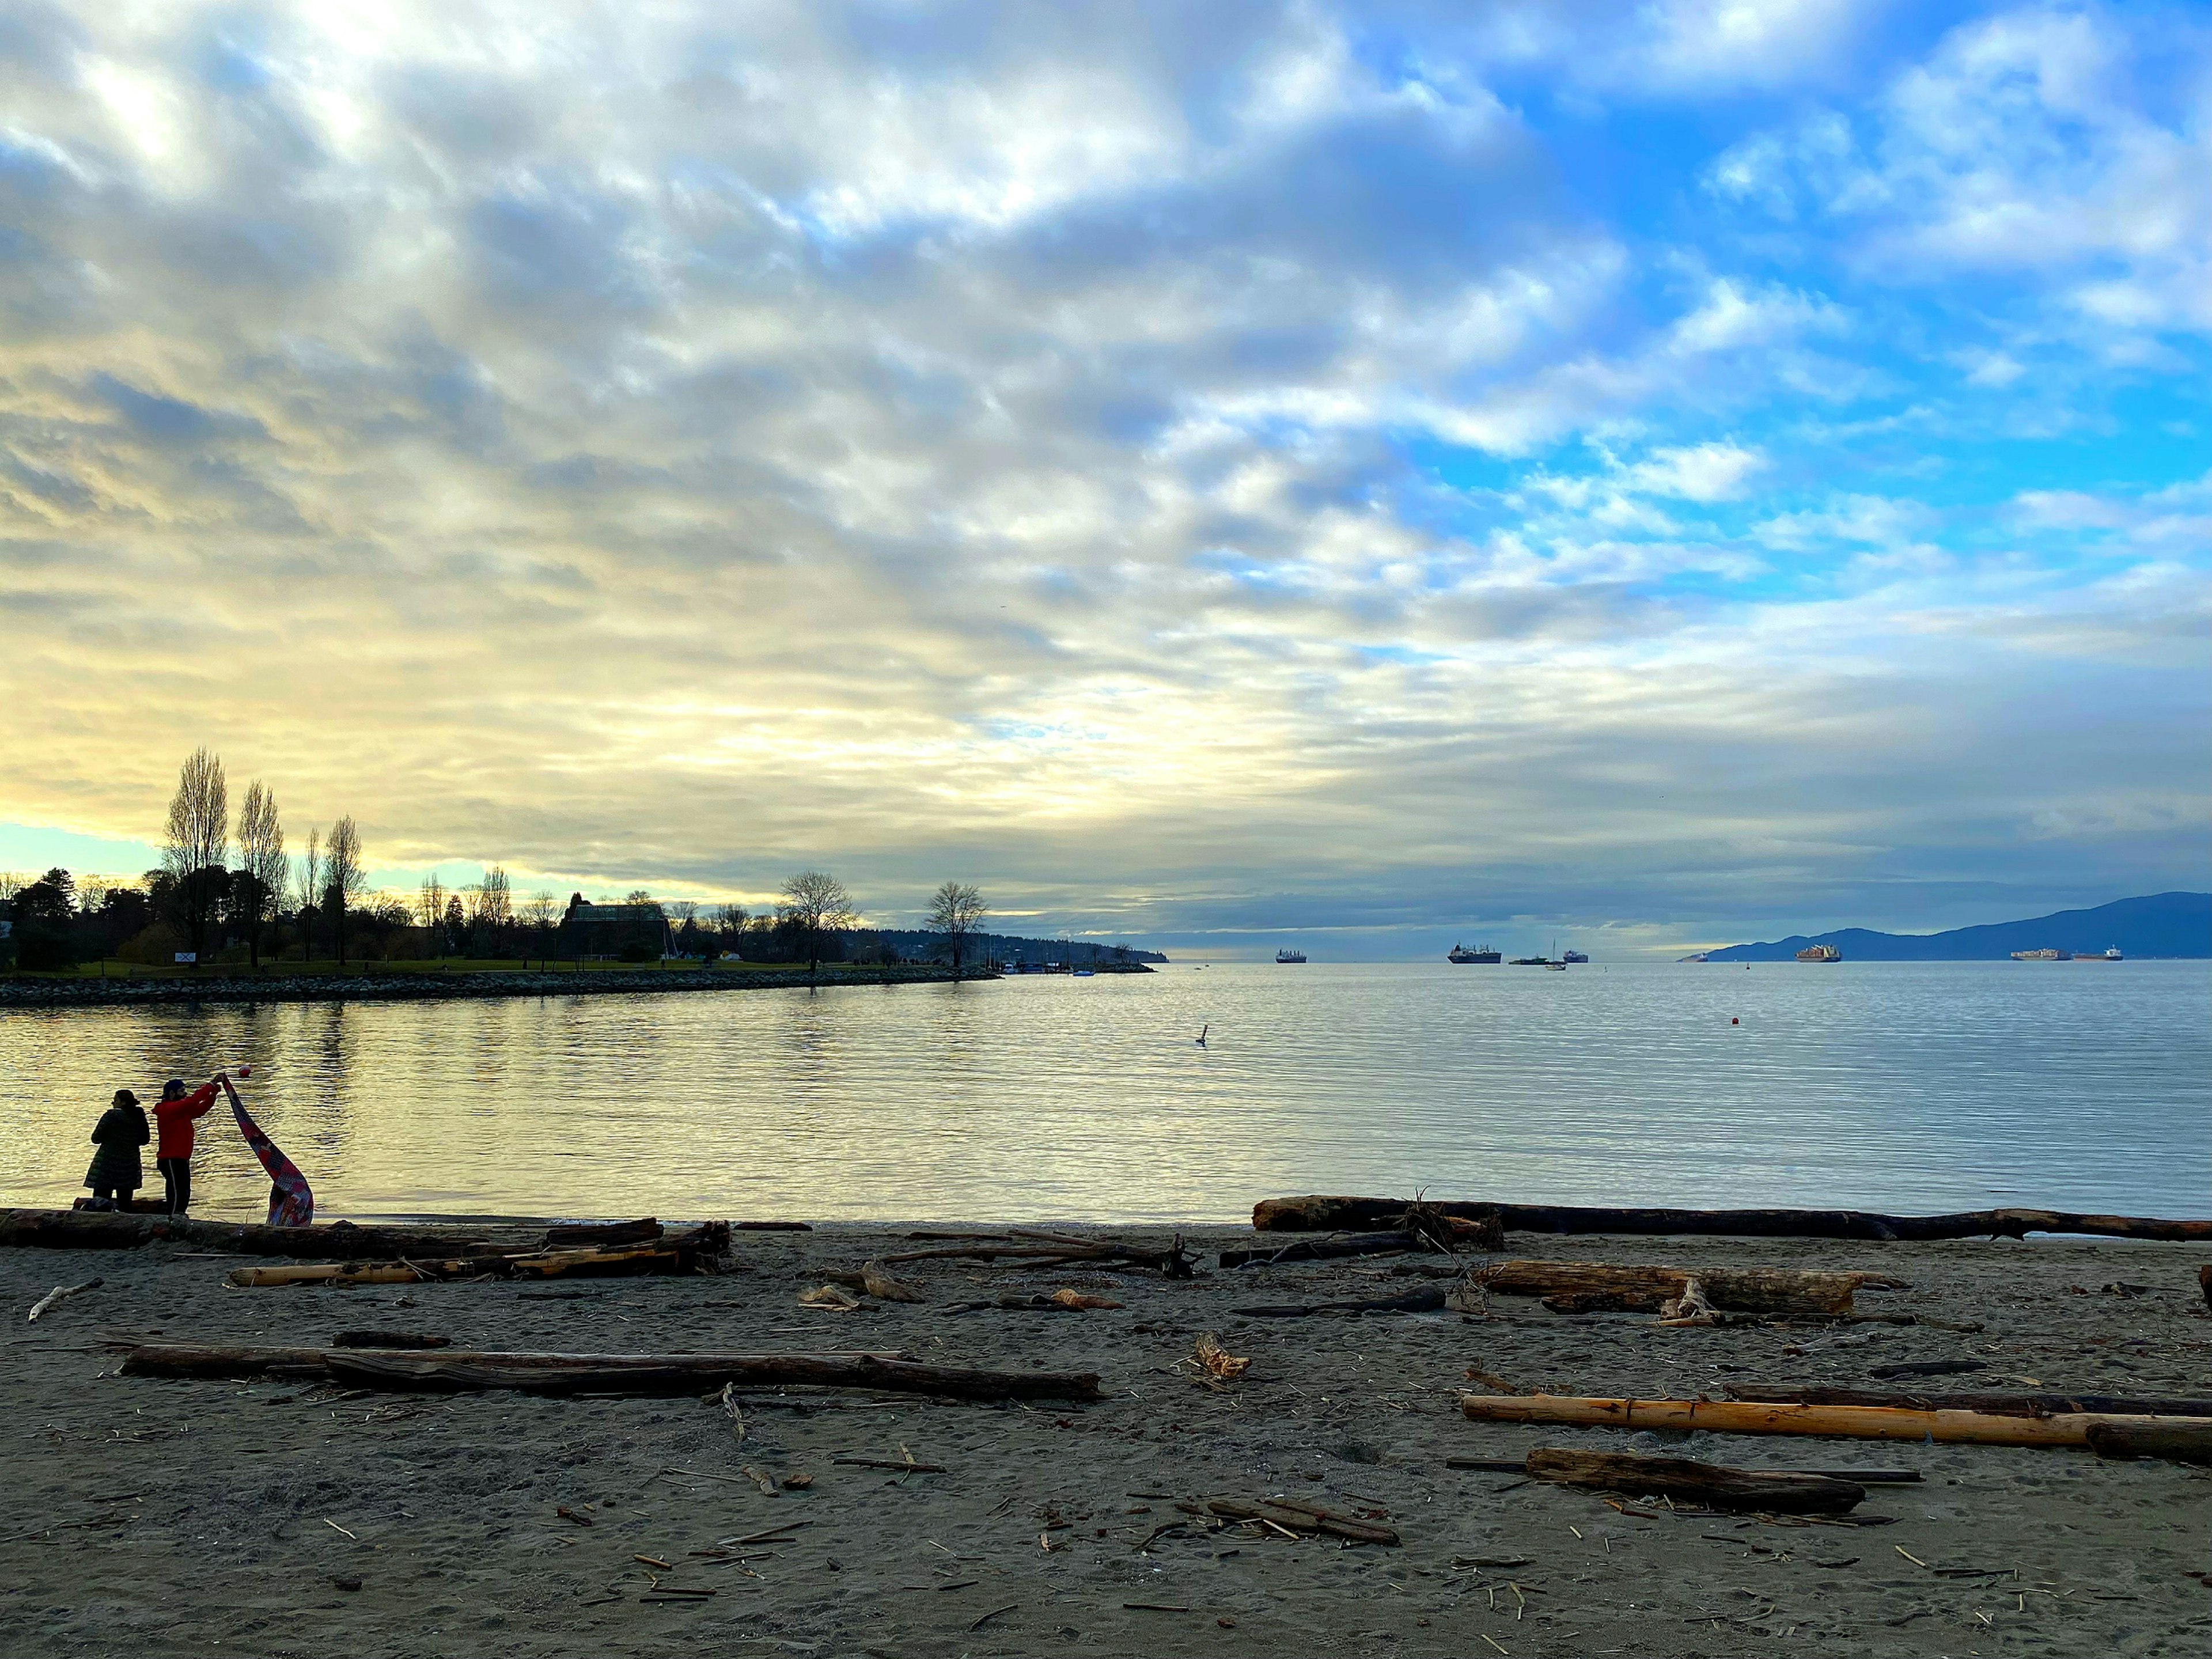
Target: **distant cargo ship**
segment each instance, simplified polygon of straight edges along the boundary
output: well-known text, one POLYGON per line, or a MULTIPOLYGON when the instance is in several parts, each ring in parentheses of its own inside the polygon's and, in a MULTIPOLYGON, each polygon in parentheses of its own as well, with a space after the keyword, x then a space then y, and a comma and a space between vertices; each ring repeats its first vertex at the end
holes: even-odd
POLYGON ((1547 967, 1553 965, 1548 958, 1542 957, 1511 959, 1509 965, 1547 967))
POLYGON ((1587 964, 1589 960, 1589 955, 1570 949, 1562 954, 1561 962, 1565 964, 1587 964))
POLYGON ((1279 964, 1301 964, 1307 963, 1307 957, 1301 951, 1287 948, 1279 949, 1275 960, 1279 964))
POLYGON ((2068 961, 2074 959, 2071 952, 2051 947, 2011 952, 2011 959, 2021 962, 2068 961))
POLYGON ((1831 945, 1813 945, 1796 953, 1796 959, 1801 963, 1834 963, 1842 961, 1839 949, 1831 945))
POLYGON ((1448 961, 1455 964, 1498 964, 1502 959, 1502 952, 1486 946, 1470 951, 1458 943, 1448 954, 1448 961))

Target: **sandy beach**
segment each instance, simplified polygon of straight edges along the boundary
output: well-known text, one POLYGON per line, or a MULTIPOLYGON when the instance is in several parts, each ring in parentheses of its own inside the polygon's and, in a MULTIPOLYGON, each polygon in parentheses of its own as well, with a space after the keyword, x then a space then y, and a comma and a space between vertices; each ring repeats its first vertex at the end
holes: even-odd
POLYGON ((1471 1366, 1522 1389, 1566 1394, 1717 1396, 1732 1384, 1885 1386, 1870 1374, 1904 1362, 1972 1359, 1982 1369, 1918 1387, 2212 1394, 2212 1328, 2196 1285, 2204 1248, 2050 1241, 1930 1244, 1512 1237, 1508 1253, 1595 1261, 1870 1269, 1910 1281, 1910 1290, 1861 1292, 1860 1307, 1983 1326, 1661 1328, 1649 1314, 1564 1316, 1501 1297, 1486 1320, 1450 1313, 1258 1319, 1240 1307, 1394 1293, 1428 1257, 1217 1270, 1213 1253, 1253 1241, 1244 1229, 1194 1229, 1199 1278, 931 1261, 899 1268, 929 1299, 838 1314, 798 1304, 824 1272, 909 1246, 905 1225, 740 1236, 732 1273, 715 1277, 240 1291, 223 1283, 240 1261, 157 1243, 136 1251, 4 1249, 7 1513, 0 1534, 0 1614, 13 1654, 482 1655, 730 1653, 1381 1655, 2187 1654, 2212 1645, 2212 1470, 2063 1451, 1698 1435, 1686 1439, 1469 1423, 1455 1408, 1471 1366), (742 1438, 715 1401, 369 1394, 298 1383, 157 1381, 117 1376, 116 1336, 315 1345, 359 1328, 437 1334, 466 1347, 602 1352, 895 1350, 933 1363, 1100 1371, 1105 1403, 985 1405, 791 1390, 748 1396, 742 1438), (1856 1526, 1616 1509, 1597 1496, 1444 1465, 1446 1457, 1516 1458, 1535 1445, 1658 1450, 1753 1468, 1914 1468, 1923 1482, 1872 1487, 1856 1526), (1354 1546, 1200 1522, 1176 1504, 1274 1493, 1388 1522, 1401 1547, 1354 1546), (952 1304, 1070 1288, 1122 1301, 1119 1310, 946 1312, 952 1304), (1254 1363, 1239 1384, 1214 1393, 1178 1364, 1204 1330, 1254 1363), (98 1276, 103 1283, 27 1325, 40 1296, 98 1276), (719 1558, 692 1555, 781 1524, 789 1538, 719 1558), (945 1472, 907 1474, 832 1461, 910 1456, 945 1472), (745 1471, 811 1483, 768 1495, 745 1471), (713 1595, 640 1601, 654 1583, 713 1595))

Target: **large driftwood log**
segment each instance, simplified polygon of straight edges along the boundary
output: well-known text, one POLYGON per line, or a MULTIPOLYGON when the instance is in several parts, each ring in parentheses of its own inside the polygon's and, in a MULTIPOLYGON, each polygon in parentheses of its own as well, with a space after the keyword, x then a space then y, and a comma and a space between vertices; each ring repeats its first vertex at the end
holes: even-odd
MULTIPOLYGON (((1450 1201, 1428 1206, 1453 1218, 1476 1223, 1494 1216, 1506 1230, 1561 1234, 1684 1235, 1840 1238, 1906 1241, 2024 1237, 2032 1231, 2182 1242, 2212 1242, 2212 1219, 2174 1220, 2014 1208, 1931 1216, 1897 1216, 1863 1212, 1790 1209, 1706 1210, 1542 1206, 1450 1201)), ((1261 1231, 1324 1232, 1391 1227, 1407 1211, 1407 1200, 1311 1195, 1263 1200, 1254 1207, 1253 1226, 1261 1231)))
MULTIPOLYGON (((188 1244, 196 1248, 260 1255, 347 1261, 445 1258, 495 1249, 462 1226, 422 1229, 357 1225, 349 1222, 295 1228, 100 1212, 14 1208, 0 1214, 0 1246, 133 1249, 157 1241, 188 1244)), ((663 1245, 708 1256, 721 1255, 728 1249, 731 1223, 712 1220, 660 1238, 663 1245)), ((593 1234, 585 1243, 621 1244, 623 1238, 597 1237, 598 1230, 550 1229, 542 1253, 551 1254, 556 1247, 556 1236, 580 1231, 593 1234)), ((637 1223, 605 1230, 609 1235, 659 1224, 637 1223)))
POLYGON ((434 1231, 361 1226, 347 1222, 299 1228, 198 1221, 166 1216, 17 1208, 0 1215, 0 1246, 132 1249, 156 1241, 185 1243, 198 1248, 253 1255, 349 1259, 451 1254, 477 1243, 459 1227, 434 1231))
POLYGON ((2194 1419, 2177 1420, 2102 1419, 2092 1422, 2087 1431, 2090 1445, 2101 1456, 2118 1459, 2153 1458, 2202 1464, 2212 1463, 2212 1421, 2194 1419))
POLYGON ((1785 1388, 1735 1384, 1728 1391, 1738 1400, 1763 1403, 1892 1407, 1935 1410, 1963 1410, 2010 1416, 2045 1416, 2075 1413, 2212 1418, 2212 1401, 2178 1397, 2150 1397, 2045 1392, 2021 1394, 1869 1390, 1836 1387, 1785 1388))
POLYGON ((688 1353, 612 1355, 484 1352, 266 1347, 228 1345, 146 1344, 130 1349, 120 1368, 125 1376, 238 1378, 272 1373, 300 1377, 315 1370, 353 1386, 404 1391, 466 1391, 499 1389, 556 1395, 678 1395, 712 1392, 730 1382, 744 1387, 814 1386, 877 1389, 971 1399, 1045 1398, 1103 1399, 1097 1373, 981 1370, 895 1361, 868 1355, 688 1353))
POLYGON ((1714 1508, 1789 1513, 1833 1515, 1849 1512, 1865 1498, 1864 1486, 1850 1481, 1816 1474, 1745 1470, 1676 1458, 1537 1448, 1528 1454, 1523 1468, 1529 1478, 1551 1483, 1635 1496, 1649 1494, 1692 1501, 1714 1508))
POLYGON ((2090 1429, 2100 1425, 2137 1431, 2168 1426, 2204 1428, 2203 1420, 2077 1413, 2023 1418, 1973 1412, 1866 1407, 1790 1405, 1701 1400, 1638 1400, 1557 1396, 1467 1396, 1461 1400, 1462 1413, 1470 1419, 1559 1425, 1690 1431, 1763 1435, 1789 1435, 2037 1447, 2090 1447, 2090 1429))
POLYGON ((362 1285, 463 1280, 487 1277, 504 1279, 589 1278, 688 1274, 722 1255, 728 1234, 720 1223, 707 1225, 653 1244, 503 1254, 484 1253, 454 1258, 243 1267, 232 1271, 228 1282, 240 1287, 263 1288, 310 1285, 337 1288, 362 1285))
POLYGON ((1628 1266, 1545 1260, 1513 1260, 1476 1269, 1466 1282, 1494 1294, 1534 1297, 1598 1296, 1618 1299, 1616 1305, 1631 1310, 1656 1311, 1682 1297, 1690 1279, 1698 1280, 1707 1301, 1716 1309, 1753 1313, 1840 1315, 1850 1312, 1854 1291, 1863 1285, 1899 1289, 1901 1282, 1886 1275, 1861 1272, 1834 1272, 1766 1268, 1687 1268, 1667 1266, 1628 1266))

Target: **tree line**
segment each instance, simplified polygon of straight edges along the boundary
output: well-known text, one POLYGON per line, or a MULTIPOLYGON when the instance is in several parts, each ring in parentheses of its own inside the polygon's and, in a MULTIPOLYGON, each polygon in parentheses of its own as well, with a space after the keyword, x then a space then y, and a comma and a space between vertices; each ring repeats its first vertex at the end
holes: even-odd
MULTIPOLYGON (((368 892, 362 836, 351 815, 309 830, 302 850, 289 854, 275 793, 258 779, 249 782, 234 827, 223 763, 203 746, 183 763, 165 820, 161 863, 135 884, 76 879, 58 866, 30 881, 0 872, 0 919, 12 922, 0 951, 22 969, 54 969, 105 957, 162 965, 188 957, 195 966, 240 953, 257 970, 266 956, 308 961, 326 945, 342 968, 351 960, 562 956, 566 910, 549 890, 518 901, 505 868, 489 866, 480 882, 449 890, 434 873, 412 897, 368 892)), ((848 890, 834 875, 810 869, 786 879, 773 912, 755 915, 740 905, 659 901, 641 888, 620 901, 653 920, 663 946, 621 952, 636 961, 661 955, 780 962, 900 960, 886 936, 864 927, 848 890)), ((968 964, 988 908, 975 885, 948 880, 933 896, 925 926, 957 971, 968 964)))

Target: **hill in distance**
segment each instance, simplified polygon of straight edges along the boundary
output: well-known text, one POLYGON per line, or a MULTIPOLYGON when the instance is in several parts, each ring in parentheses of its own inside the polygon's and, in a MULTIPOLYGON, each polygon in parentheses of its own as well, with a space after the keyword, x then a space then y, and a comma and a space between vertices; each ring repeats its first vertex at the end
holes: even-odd
POLYGON ((2176 891, 2125 899, 2091 908, 2063 911, 2028 920, 1971 927, 1925 935, 1887 933, 1856 928, 1712 950, 1705 954, 1710 962, 1767 962, 1792 960, 1799 951, 1815 944, 1832 945, 1847 961, 1929 961, 2005 960, 2015 951, 2054 948, 2093 956, 2115 946, 2130 958, 2212 958, 2212 894, 2176 891))

